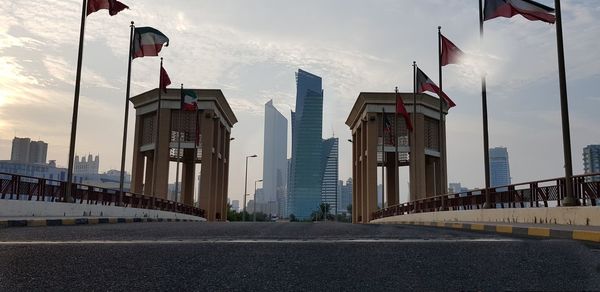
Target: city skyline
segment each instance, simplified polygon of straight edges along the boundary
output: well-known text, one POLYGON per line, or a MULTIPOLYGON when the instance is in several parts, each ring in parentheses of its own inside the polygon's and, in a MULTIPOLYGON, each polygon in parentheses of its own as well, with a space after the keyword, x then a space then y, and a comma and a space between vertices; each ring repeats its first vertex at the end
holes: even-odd
MULTIPOLYGON (((429 0, 409 3, 342 1, 261 5, 238 2, 227 3, 174 1, 168 8, 156 1, 129 4, 130 8, 108 20, 107 14, 92 14, 87 21, 80 117, 76 153, 102 153, 102 170, 117 169, 119 165, 128 26, 131 19, 141 26, 154 25, 169 36, 173 44, 163 50, 165 65, 174 82, 223 89, 242 122, 233 131, 230 197, 240 199, 243 191, 242 155, 260 154, 262 137, 256 126, 262 119, 262 104, 273 97, 280 102, 274 105, 288 118, 293 102, 293 71, 301 67, 324 78, 323 87, 329 97, 324 103, 323 135, 333 132, 340 137, 340 177, 350 177, 350 146, 344 143, 350 134, 343 122, 356 96, 362 91, 392 91, 395 86, 410 90, 412 59, 430 73, 436 66, 436 27, 442 24, 442 32, 470 56, 465 64, 445 70, 444 88, 459 104, 448 114, 448 179, 474 187, 483 186, 480 103, 477 64, 484 65, 488 75, 488 92, 490 119, 490 145, 505 145, 511 149, 511 174, 515 182, 562 176, 563 170, 554 26, 530 22, 516 17, 503 22, 489 21, 485 25, 484 51, 479 46, 476 6, 467 1, 451 2, 429 0), (311 24, 301 21, 296 11, 311 11, 311 24), (255 76, 270 76, 267 83, 255 76), (309 8, 321 4, 317 12, 309 8), (425 13, 431 17, 415 18, 425 13), (243 13, 252 8, 256 13, 243 13), (192 61, 199 66, 187 66, 192 61)), ((48 158, 66 166, 80 8, 77 1, 39 1, 28 4, 11 1, 0 9, 0 52, 0 159, 8 159, 12 136, 29 136, 49 143, 48 158)), ((600 18, 600 4, 589 1, 563 2, 563 15, 574 168, 576 174, 583 173, 581 150, 587 144, 598 144, 600 129, 588 126, 600 123, 597 113, 600 97, 591 84, 597 84, 600 61, 587 52, 599 47, 592 36, 600 34, 600 26, 592 20, 600 18)), ((157 87, 158 60, 143 58, 133 66, 132 95, 157 87)), ((254 160, 249 165, 249 182, 260 177, 262 161, 254 160)), ((126 170, 130 172, 131 152, 128 148, 126 170)), ((539 1, 550 6, 552 1, 539 1)))

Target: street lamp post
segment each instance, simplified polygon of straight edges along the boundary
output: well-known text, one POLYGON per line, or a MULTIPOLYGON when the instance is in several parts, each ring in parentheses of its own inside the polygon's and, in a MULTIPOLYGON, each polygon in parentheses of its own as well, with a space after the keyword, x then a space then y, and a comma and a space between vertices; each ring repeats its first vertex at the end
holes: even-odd
POLYGON ((246 205, 247 187, 247 178, 248 162, 248 158, 252 157, 253 158, 258 156, 255 154, 253 155, 246 156, 245 165, 245 180, 244 193, 243 197, 244 201, 243 211, 242 218, 244 222, 246 218, 246 205))
POLYGON ((253 213, 253 222, 256 222, 256 208, 257 200, 256 196, 257 188, 257 183, 264 181, 261 179, 255 181, 255 189, 254 196, 253 213))

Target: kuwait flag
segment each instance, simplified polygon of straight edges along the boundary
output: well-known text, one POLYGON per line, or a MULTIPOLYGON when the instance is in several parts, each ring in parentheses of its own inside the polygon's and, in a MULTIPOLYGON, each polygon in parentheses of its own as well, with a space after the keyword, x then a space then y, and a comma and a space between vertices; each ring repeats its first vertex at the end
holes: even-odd
POLYGON ((89 0, 87 4, 87 15, 90 15, 92 13, 102 9, 108 9, 110 15, 113 16, 117 14, 119 12, 125 9, 129 9, 130 8, 126 5, 118 1, 114 0, 89 0))
POLYGON ((181 92, 181 109, 187 111, 196 111, 198 108, 198 99, 197 95, 194 90, 182 89, 181 92))
POLYGON ((450 64, 455 64, 460 63, 460 59, 464 54, 458 47, 444 36, 440 34, 441 38, 441 67, 450 64))
POLYGON ((554 9, 531 0, 486 0, 484 8, 484 21, 499 17, 503 17, 510 18, 515 15, 519 14, 529 20, 535 21, 538 20, 553 24, 555 21, 554 9))
POLYGON ((169 38, 159 31, 151 27, 136 27, 134 33, 132 58, 134 59, 138 57, 151 56, 158 56, 158 54, 161 50, 163 45, 168 46, 169 38))
POLYGON ((396 94, 396 113, 398 113, 402 115, 405 121, 408 130, 411 131, 413 130, 413 126, 411 122, 411 120, 403 102, 402 98, 400 94, 396 94))
POLYGON ((435 93, 441 98, 443 98, 448 105, 449 108, 456 106, 456 105, 445 93, 441 92, 438 86, 423 72, 417 67, 417 71, 416 88, 418 93, 421 93, 427 91, 435 93))

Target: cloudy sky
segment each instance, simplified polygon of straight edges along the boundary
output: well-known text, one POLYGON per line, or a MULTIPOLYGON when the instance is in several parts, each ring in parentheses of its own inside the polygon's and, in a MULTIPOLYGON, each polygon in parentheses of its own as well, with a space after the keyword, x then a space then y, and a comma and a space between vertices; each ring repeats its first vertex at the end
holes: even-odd
MULTIPOLYGON (((444 67, 444 89, 458 105, 448 115, 448 155, 449 181, 472 187, 483 186, 483 161, 479 73, 487 72, 490 133, 490 146, 508 146, 513 183, 562 176, 563 169, 555 26, 516 17, 511 19, 499 18, 485 23, 485 42, 479 43, 477 1, 467 0, 377 0, 313 0, 195 1, 121 0, 132 8, 111 18, 105 10, 88 16, 86 25, 81 96, 76 153, 101 155, 101 171, 119 167, 128 51, 129 22, 133 20, 139 26, 153 26, 171 38, 171 44, 161 54, 174 84, 184 83, 188 87, 222 89, 240 121, 233 130, 230 198, 242 198, 244 154, 260 154, 249 166, 249 182, 262 177, 263 104, 271 99, 285 116, 294 108, 295 86, 294 73, 298 67, 323 77, 324 90, 323 137, 340 136, 340 179, 351 176, 351 163, 350 132, 344 122, 360 91, 392 91, 396 85, 402 91, 412 91, 411 66, 413 60, 437 82, 437 25, 443 26, 443 33, 468 54, 465 64, 444 67)), ((80 1, 69 0, 53 1, 47 0, 29 1, 7 0, 0 7, 0 159, 10 159, 10 141, 15 136, 44 140, 49 143, 48 157, 64 167, 67 163, 81 7, 80 1)), ((585 0, 563 1, 563 19, 571 125, 574 173, 582 173, 582 147, 600 142, 600 2, 585 0)), ((159 58, 134 59, 132 78, 132 95, 154 88, 158 82, 159 58)), ((131 155, 128 149, 127 167, 130 171, 131 155)), ((554 1, 540 0, 551 7, 554 1)))

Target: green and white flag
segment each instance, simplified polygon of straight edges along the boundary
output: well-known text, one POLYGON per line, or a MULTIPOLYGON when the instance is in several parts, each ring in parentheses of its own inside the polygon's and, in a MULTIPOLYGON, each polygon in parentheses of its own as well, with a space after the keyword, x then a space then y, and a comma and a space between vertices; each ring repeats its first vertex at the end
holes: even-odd
POLYGON ((169 38, 159 31, 151 27, 136 27, 134 33, 132 56, 133 60, 138 57, 151 56, 158 56, 158 54, 161 50, 163 45, 168 47, 169 38))
POLYGON ((198 108, 198 98, 196 92, 192 90, 186 89, 182 89, 181 92, 181 109, 185 111, 196 111, 198 108))

